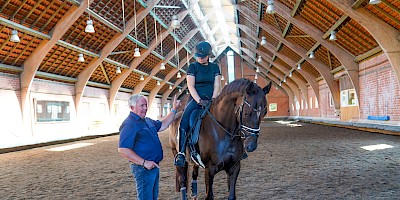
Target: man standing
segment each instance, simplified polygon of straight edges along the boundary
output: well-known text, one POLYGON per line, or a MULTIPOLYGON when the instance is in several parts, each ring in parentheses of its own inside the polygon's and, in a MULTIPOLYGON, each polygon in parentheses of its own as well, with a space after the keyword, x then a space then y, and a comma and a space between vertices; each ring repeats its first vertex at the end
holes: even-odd
POLYGON ((173 103, 173 107, 170 113, 165 118, 160 121, 151 119, 146 116, 148 106, 146 98, 142 95, 138 94, 134 94, 128 99, 129 107, 131 111, 129 115, 124 121, 120 127, 120 135, 118 152, 119 152, 121 156, 129 160, 131 173, 132 173, 136 182, 137 196, 138 200, 154 200, 158 198, 159 184, 159 163, 163 158, 163 152, 161 143, 157 132, 165 130, 172 122, 179 106, 180 106, 180 101, 176 99, 176 95, 174 96, 173 103))

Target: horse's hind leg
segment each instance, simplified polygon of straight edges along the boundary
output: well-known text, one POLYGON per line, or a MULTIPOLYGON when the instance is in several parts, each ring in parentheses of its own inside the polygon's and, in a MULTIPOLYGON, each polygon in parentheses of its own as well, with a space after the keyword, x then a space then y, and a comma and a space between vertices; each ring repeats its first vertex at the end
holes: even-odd
POLYGON ((228 183, 229 197, 228 199, 231 200, 235 200, 236 198, 235 189, 236 183, 240 170, 240 162, 237 162, 237 163, 227 170, 226 169, 228 183))
POLYGON ((198 192, 197 191, 197 182, 198 174, 199 166, 195 165, 194 164, 192 174, 191 191, 192 191, 191 196, 193 199, 197 199, 198 192))
POLYGON ((213 191, 213 183, 214 177, 217 172, 215 166, 211 166, 213 167, 206 168, 205 170, 205 174, 206 192, 206 200, 212 200, 214 198, 213 191))

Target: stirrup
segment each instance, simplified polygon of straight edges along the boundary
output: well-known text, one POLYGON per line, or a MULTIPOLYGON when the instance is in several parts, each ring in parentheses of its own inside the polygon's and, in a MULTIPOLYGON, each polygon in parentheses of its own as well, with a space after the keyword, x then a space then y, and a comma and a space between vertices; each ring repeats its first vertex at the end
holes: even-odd
POLYGON ((205 166, 201 159, 199 154, 197 153, 193 153, 195 152, 191 153, 191 158, 194 163, 199 166, 203 168, 205 168, 205 166))

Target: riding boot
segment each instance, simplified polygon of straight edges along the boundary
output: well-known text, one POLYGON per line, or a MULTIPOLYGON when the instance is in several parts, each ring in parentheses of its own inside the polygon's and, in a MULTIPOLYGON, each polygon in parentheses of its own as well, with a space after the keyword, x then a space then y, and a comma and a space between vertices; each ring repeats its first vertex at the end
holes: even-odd
POLYGON ((175 165, 179 167, 184 167, 185 165, 186 160, 185 156, 186 144, 186 130, 181 128, 179 128, 178 137, 178 148, 179 152, 177 153, 175 157, 174 164, 175 165))

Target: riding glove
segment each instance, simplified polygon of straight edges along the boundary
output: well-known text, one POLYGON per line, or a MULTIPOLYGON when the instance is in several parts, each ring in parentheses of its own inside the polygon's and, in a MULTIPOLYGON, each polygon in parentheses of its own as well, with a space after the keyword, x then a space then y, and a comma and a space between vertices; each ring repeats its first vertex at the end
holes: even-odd
POLYGON ((204 99, 200 99, 199 105, 203 107, 206 107, 208 105, 209 101, 209 100, 204 99))

